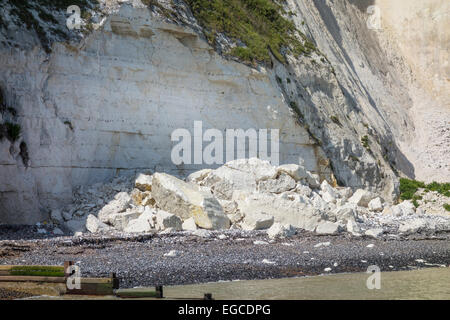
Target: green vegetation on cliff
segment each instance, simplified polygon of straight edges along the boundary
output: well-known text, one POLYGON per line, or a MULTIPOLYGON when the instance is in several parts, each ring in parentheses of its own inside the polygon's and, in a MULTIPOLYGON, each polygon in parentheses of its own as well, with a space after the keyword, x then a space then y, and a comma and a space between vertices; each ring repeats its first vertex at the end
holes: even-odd
POLYGON ((233 48, 226 53, 243 61, 254 64, 259 63, 270 64, 270 52, 281 62, 285 62, 284 52, 287 50, 294 55, 309 54, 315 50, 315 46, 295 27, 294 23, 285 18, 283 14, 287 15, 280 3, 272 0, 186 0, 196 18, 205 30, 209 43, 214 45, 219 32, 238 42, 245 44, 233 48))
MULTIPOLYGON (((97 0, 57 0, 21 1, 14 1, 8 0, 4 3, 8 3, 10 7, 9 13, 18 25, 23 25, 26 29, 35 31, 43 48, 49 53, 51 50, 51 44, 49 39, 49 35, 52 35, 56 37, 60 40, 67 40, 69 36, 70 30, 66 28, 66 26, 56 19, 56 15, 61 12, 66 13, 68 7, 72 5, 77 5, 83 13, 89 12, 86 10, 92 10, 97 4, 97 0)), ((0 19, 0 26, 7 29, 9 26, 0 19)), ((1 3, 0 2, 0 10, 6 10, 1 3)))
POLYGON ((433 182, 429 184, 425 184, 424 182, 417 181, 404 178, 400 178, 400 198, 403 200, 419 200, 421 196, 415 195, 415 194, 419 188, 425 189, 425 192, 434 191, 439 193, 445 196, 450 197, 450 183, 441 183, 433 182))

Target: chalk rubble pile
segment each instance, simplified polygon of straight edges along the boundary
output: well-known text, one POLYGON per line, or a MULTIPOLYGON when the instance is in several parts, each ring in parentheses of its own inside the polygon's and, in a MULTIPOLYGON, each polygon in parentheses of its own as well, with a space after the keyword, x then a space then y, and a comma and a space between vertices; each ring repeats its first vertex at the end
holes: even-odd
POLYGON ((268 162, 253 158, 230 161, 216 170, 206 169, 190 174, 184 181, 165 173, 142 173, 132 180, 121 176, 106 184, 96 184, 89 187, 79 187, 74 194, 74 202, 62 210, 51 211, 51 220, 58 228, 74 233, 87 231, 92 233, 113 232, 136 233, 186 231, 201 235, 208 230, 240 229, 245 230, 266 230, 270 238, 289 237, 301 229, 324 235, 332 235, 346 232, 354 236, 364 235, 376 238, 389 234, 433 233, 450 231, 450 216, 428 214, 423 210, 419 210, 408 200, 396 205, 386 203, 378 194, 362 189, 355 190, 345 187, 333 187, 325 180, 320 182, 318 176, 309 172, 299 165, 292 164, 275 167, 268 162))

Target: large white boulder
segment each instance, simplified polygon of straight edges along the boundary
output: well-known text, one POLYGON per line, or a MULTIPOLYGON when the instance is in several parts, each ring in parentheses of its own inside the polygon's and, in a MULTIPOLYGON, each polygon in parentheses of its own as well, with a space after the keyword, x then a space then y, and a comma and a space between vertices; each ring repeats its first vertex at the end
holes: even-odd
POLYGON ((58 223, 58 224, 64 222, 63 217, 60 210, 56 209, 55 209, 51 211, 50 217, 53 222, 58 223))
POLYGON ((175 214, 184 220, 193 217, 198 227, 206 229, 228 229, 230 225, 230 221, 224 212, 220 204, 212 194, 199 189, 196 185, 188 183, 167 174, 161 173, 154 173, 152 183, 152 196, 155 200, 158 207, 164 210, 175 214))
POLYGON ((142 173, 138 175, 135 181, 135 187, 140 190, 144 192, 147 191, 151 191, 152 187, 152 175, 144 174, 142 173))
POLYGON ((86 223, 85 219, 72 219, 74 220, 70 220, 65 223, 66 227, 72 232, 74 233, 77 232, 83 232, 86 230, 85 227, 86 223))
POLYGON ((294 189, 296 187, 296 183, 294 179, 288 175, 286 174, 280 174, 276 179, 272 179, 264 180, 259 182, 258 187, 259 192, 281 193, 284 192, 294 189))
POLYGON ((122 231, 127 227, 130 221, 135 219, 139 217, 142 213, 142 212, 136 209, 128 209, 126 212, 116 213, 109 215, 108 218, 105 223, 106 223, 112 226, 116 229, 122 231))
POLYGON ((415 214, 416 209, 413 203, 409 200, 406 200, 397 205, 392 207, 392 212, 397 216, 406 216, 415 214))
POLYGON ((332 235, 337 234, 342 230, 341 226, 337 223, 335 223, 328 221, 321 221, 317 227, 315 231, 317 234, 328 235, 332 235))
POLYGON ((128 225, 127 226, 124 230, 125 232, 132 233, 143 233, 151 231, 155 227, 154 223, 155 211, 147 207, 141 215, 137 218, 129 221, 128 225))
POLYGON ((209 187, 214 190, 214 195, 221 199, 231 200, 234 191, 240 190, 244 191, 253 192, 257 191, 258 182, 271 179, 275 179, 277 175, 277 170, 267 161, 265 161, 255 158, 249 159, 240 159, 229 162, 215 170, 209 173, 207 177, 203 182, 204 185, 209 187))
POLYGON ((296 231, 294 227, 293 226, 288 224, 274 223, 267 231, 268 236, 272 239, 279 238, 287 238, 292 236, 295 235, 296 231))
POLYGON ((107 223, 110 218, 111 215, 124 212, 129 206, 131 202, 131 198, 129 194, 125 192, 121 192, 117 194, 116 195, 112 201, 111 201, 99 211, 98 216, 98 217, 102 222, 107 223))
POLYGON ((157 226, 160 230, 164 230, 170 228, 171 228, 178 231, 183 229, 182 228, 182 221, 180 217, 176 215, 162 210, 158 210, 156 214, 156 220, 157 226))
POLYGON ((353 195, 353 196, 348 199, 348 203, 352 203, 362 207, 368 207, 369 202, 373 199, 377 197, 375 194, 369 191, 361 189, 358 189, 353 195))
POLYGON ((86 228, 89 232, 94 233, 99 232, 106 231, 110 229, 110 227, 105 224, 106 223, 101 222, 98 218, 91 214, 87 216, 86 223, 86 228))
POLYGON ((241 227, 245 230, 262 230, 270 228, 274 222, 274 217, 270 215, 262 213, 252 213, 254 214, 249 214, 245 216, 244 221, 241 227))
POLYGON ((339 195, 336 189, 335 189, 325 180, 321 183, 320 188, 322 192, 323 193, 327 193, 335 199, 339 197, 339 195))
POLYGON ((283 224, 290 224, 295 227, 313 231, 317 226, 323 216, 320 210, 318 210, 312 207, 307 203, 291 200, 283 195, 276 195, 268 193, 255 193, 236 199, 240 212, 246 217, 258 214, 266 214, 274 217, 274 221, 283 224))
POLYGON ((286 164, 277 167, 277 171, 280 173, 284 173, 288 175, 293 178, 296 182, 306 180, 308 176, 308 173, 306 169, 302 166, 295 164, 286 164))

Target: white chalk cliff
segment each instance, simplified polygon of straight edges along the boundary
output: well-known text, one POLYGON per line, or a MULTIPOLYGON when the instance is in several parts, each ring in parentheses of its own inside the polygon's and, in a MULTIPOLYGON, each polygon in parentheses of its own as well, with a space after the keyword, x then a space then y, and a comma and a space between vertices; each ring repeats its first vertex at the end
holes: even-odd
MULTIPOLYGON (((168 21, 145 6, 103 1, 105 17, 97 29, 82 37, 78 35, 69 41, 49 36, 49 50, 45 49, 36 33, 14 23, 7 10, 2 10, 2 21, 10 24, 0 32, 0 84, 3 89, 6 102, 17 110, 16 116, 3 114, 0 123, 13 116, 21 126, 22 135, 15 143, 3 138, 0 142, 0 223, 34 223, 47 218, 50 210, 71 201, 73 187, 105 181, 117 175, 131 175, 145 170, 165 172, 184 177, 198 169, 219 166, 199 165, 175 165, 171 160, 171 134, 175 129, 184 128, 193 132, 194 121, 203 121, 203 130, 214 128, 225 133, 226 129, 280 129, 279 164, 302 162, 307 169, 325 179, 343 185, 378 190, 388 199, 395 194, 398 173, 414 177, 414 159, 407 157, 399 146, 405 144, 414 129, 413 119, 407 112, 413 101, 408 88, 414 80, 404 76, 412 72, 408 62, 383 32, 366 29, 367 13, 351 1, 312 0, 304 1, 287 0, 287 9, 295 13, 292 18, 298 28, 314 41, 327 60, 314 53, 311 57, 287 57, 287 65, 274 60, 273 68, 252 68, 241 63, 225 59, 206 42, 201 29, 184 4, 173 4, 182 14, 179 21, 168 21), (28 148, 26 160, 21 147, 23 140, 28 148), (292 108, 293 103, 298 107, 301 117, 292 108), (369 147, 361 142, 367 136, 369 147)), ((60 28, 65 27, 65 15, 63 11, 59 15, 60 28)), ((42 21, 45 31, 50 23, 42 21)), ((159 1, 169 6, 171 1, 159 1)), ((7 1, 2 9, 10 7, 7 1)))

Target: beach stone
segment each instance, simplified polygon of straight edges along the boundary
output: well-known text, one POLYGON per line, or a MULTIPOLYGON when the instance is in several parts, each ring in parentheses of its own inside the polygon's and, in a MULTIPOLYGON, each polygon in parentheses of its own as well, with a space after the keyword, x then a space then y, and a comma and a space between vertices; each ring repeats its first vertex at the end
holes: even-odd
POLYGON ((287 238, 292 236, 295 235, 296 231, 294 227, 292 225, 288 224, 282 225, 284 224, 278 223, 274 223, 267 231, 268 237, 272 239, 279 238, 287 238))
POLYGON ((236 213, 237 209, 237 203, 234 201, 218 199, 218 200, 224 211, 227 215, 234 214, 236 213))
POLYGON ((333 195, 328 192, 323 192, 322 194, 322 198, 325 202, 330 203, 336 203, 336 199, 333 195))
POLYGON ((370 229, 365 231, 365 235, 375 238, 377 238, 381 236, 383 234, 384 230, 381 228, 377 228, 373 229, 370 229))
POLYGON ((373 193, 362 189, 358 189, 348 200, 349 203, 352 203, 362 207, 368 207, 369 202, 377 196, 373 193))
POLYGON ((308 177, 308 173, 306 169, 302 166, 295 164, 283 164, 285 165, 278 166, 276 170, 280 173, 283 173, 288 175, 296 181, 296 182, 304 180, 308 177))
POLYGON ((192 218, 190 218, 186 220, 182 223, 182 230, 189 231, 193 231, 197 230, 197 226, 195 222, 195 219, 191 217, 192 218))
POLYGON ((267 214, 261 213, 255 213, 250 215, 246 215, 243 222, 242 229, 247 230, 261 230, 270 228, 274 222, 274 217, 267 214))
POLYGON ((383 206, 382 201, 380 197, 376 197, 378 198, 373 199, 368 203, 368 207, 371 211, 380 212, 383 210, 383 206))
POLYGON ((268 193, 255 193, 236 200, 238 204, 238 208, 243 215, 247 217, 257 214, 266 214, 274 217, 274 221, 284 225, 289 224, 297 228, 301 228, 306 230, 313 231, 324 216, 321 211, 310 206, 310 204, 297 201, 290 200, 282 195, 276 195, 268 193))
POLYGON ((387 206, 385 207, 384 208, 382 212, 383 215, 393 215, 394 213, 392 207, 387 206))
POLYGON ((410 234, 415 233, 419 231, 425 230, 427 227, 427 221, 424 219, 420 218, 416 218, 416 219, 407 220, 400 225, 398 231, 400 233, 410 234))
POLYGON ((152 175, 141 173, 140 173, 136 179, 135 182, 135 187, 141 191, 145 192, 146 191, 151 191, 152 187, 152 175))
POLYGON ((288 191, 293 189, 296 187, 296 183, 294 179, 288 175, 286 174, 280 174, 276 179, 272 179, 260 181, 258 185, 258 191, 261 192, 280 193, 288 191))
POLYGON ((187 183, 170 175, 162 173, 155 173, 153 176, 152 195, 155 200, 158 207, 174 214, 185 220, 191 217, 195 219, 196 225, 202 228, 215 230, 222 229, 228 229, 230 225, 230 221, 224 212, 222 207, 215 197, 211 194, 199 189, 193 184, 187 183))
POLYGON ((331 235, 338 234, 341 230, 340 224, 327 221, 323 221, 321 222, 320 222, 315 231, 318 234, 327 235, 331 235))
POLYGON ((297 183, 297 185, 294 191, 295 192, 304 197, 310 197, 312 192, 312 189, 308 186, 297 183))
POLYGON ((310 187, 314 189, 316 189, 320 187, 320 178, 318 174, 312 174, 309 172, 307 172, 307 177, 306 179, 309 186, 310 187))
POLYGON ((106 224, 101 222, 98 218, 91 214, 89 214, 86 220, 86 228, 89 232, 94 233, 104 231, 109 229, 109 228, 106 224))
POLYGON ((203 182, 204 185, 209 187, 214 190, 214 195, 220 199, 231 200, 233 195, 233 192, 239 190, 253 192, 257 191, 258 182, 271 179, 275 179, 277 175, 277 170, 269 162, 255 158, 251 158, 249 159, 240 159, 231 161, 211 172, 203 182))
POLYGON ((108 221, 104 222, 112 226, 116 229, 120 231, 123 231, 128 225, 131 220, 138 218, 141 214, 143 212, 141 212, 137 209, 130 209, 125 212, 120 213, 116 213, 109 215, 107 220, 108 221))
POLYGON ((413 203, 409 200, 405 200, 396 206, 396 208, 400 209, 403 215, 407 216, 408 215, 414 215, 416 211, 416 209, 413 203))
POLYGON ((155 211, 147 207, 141 215, 137 218, 129 221, 128 225, 127 226, 124 230, 125 232, 132 233, 142 233, 151 231, 151 230, 155 227, 154 222, 155 211))
POLYGON ((331 245, 331 242, 322 242, 318 243, 315 245, 314 244, 314 248, 327 247, 331 245))
POLYGON ((98 216, 99 220, 103 222, 103 223, 107 223, 111 219, 110 216, 120 213, 124 212, 129 206, 132 200, 129 194, 125 192, 119 192, 119 193, 115 195, 114 199, 111 201, 99 211, 98 216))
POLYGON ((182 228, 182 221, 180 217, 176 215, 162 210, 158 210, 156 214, 156 219, 157 225, 160 230, 163 230, 168 228, 172 228, 178 231, 183 229, 182 228))
POLYGON ((151 193, 150 191, 146 191, 144 192, 136 188, 131 191, 130 196, 134 205, 139 206, 144 205, 142 206, 149 205, 147 199, 148 198, 152 199, 151 198, 151 193))
POLYGON ((330 214, 330 215, 335 217, 337 221, 344 221, 342 222, 346 223, 349 221, 356 221, 358 215, 356 210, 350 206, 342 206, 344 207, 339 207, 333 210, 330 214))
POLYGON ((348 220, 346 226, 347 232, 351 233, 353 235, 360 235, 361 231, 361 230, 357 222, 353 220, 348 220))
POLYGON ((170 250, 169 252, 164 254, 165 257, 177 257, 175 256, 179 255, 180 251, 174 250, 170 250))
POLYGON ((341 198, 345 201, 347 201, 353 194, 353 192, 351 188, 349 187, 345 187, 341 188, 338 188, 337 191, 341 198))
POLYGON ((327 193, 332 197, 335 199, 339 197, 339 195, 335 189, 331 186, 330 187, 329 183, 325 180, 321 183, 320 188, 323 193, 327 193))

